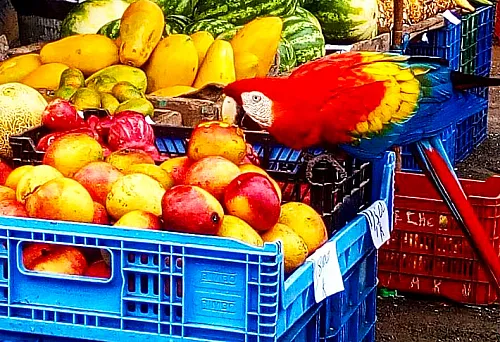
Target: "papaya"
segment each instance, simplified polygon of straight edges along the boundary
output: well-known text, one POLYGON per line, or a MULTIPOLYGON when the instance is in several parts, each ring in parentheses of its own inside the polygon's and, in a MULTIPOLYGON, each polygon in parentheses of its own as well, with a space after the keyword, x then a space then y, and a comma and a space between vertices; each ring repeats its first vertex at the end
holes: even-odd
POLYGON ((235 68, 236 80, 244 79, 249 78, 253 78, 257 75, 259 63, 257 56, 250 52, 240 52, 234 55, 235 64, 235 68))
POLYGON ((79 69, 87 76, 99 70, 119 62, 118 49, 113 40, 103 35, 95 34, 84 34, 80 35, 70 36, 47 44, 43 46, 40 52, 40 56, 42 63, 64 63, 70 67, 79 69))
POLYGON ((199 31, 189 35, 192 39, 198 53, 198 63, 199 67, 200 67, 211 44, 213 43, 214 39, 213 35, 209 32, 205 31, 199 31))
POLYGON ((150 95, 163 97, 175 97, 190 93, 196 91, 197 89, 193 87, 189 86, 173 86, 171 87, 163 88, 156 91, 150 94, 150 95))
POLYGON ((59 87, 54 93, 54 98, 60 98, 66 100, 70 100, 71 98, 78 89, 78 88, 70 86, 61 86, 63 87, 59 87))
POLYGON ((117 82, 126 81, 130 82, 132 84, 142 92, 145 92, 147 85, 147 78, 146 73, 142 70, 138 68, 125 65, 113 65, 96 72, 86 79, 86 85, 89 86, 96 81, 97 83, 96 78, 103 76, 108 76, 112 78, 117 82))
POLYGON ((29 86, 33 88, 43 88, 51 90, 55 90, 59 88, 60 81, 62 73, 69 67, 65 64, 59 63, 47 63, 49 64, 44 64, 39 67, 22 79, 21 82, 22 83, 29 86))
POLYGON ((3 84, 11 82, 19 82, 28 75, 42 65, 42 63, 39 54, 27 54, 10 58, 0 63, 0 84, 3 84))
POLYGON ((201 88, 206 85, 212 83, 227 85, 228 84, 236 80, 235 72, 234 55, 232 47, 230 43, 224 40, 215 40, 209 48, 193 85, 196 88, 201 88))
POLYGON ((112 93, 112 91, 113 87, 119 82, 113 77, 108 75, 102 75, 95 78, 90 82, 88 82, 87 87, 94 89, 100 92, 112 93))
POLYGON ((198 53, 191 37, 184 34, 173 34, 161 40, 153 52, 145 69, 148 80, 148 94, 159 89, 179 85, 191 86, 195 78, 198 71, 198 53))
POLYGON ((130 5, 122 15, 120 25, 120 38, 121 42, 119 52, 119 57, 122 64, 128 65, 136 67, 141 67, 149 58, 154 49, 160 40, 165 26, 165 21, 162 9, 155 3, 149 0, 138 0, 130 5))
POLYGON ((267 75, 272 65, 279 46, 283 23, 281 18, 273 16, 256 18, 244 25, 235 35, 231 40, 231 44, 236 55, 244 52, 248 52, 257 56, 259 62, 256 77, 263 77, 267 75))

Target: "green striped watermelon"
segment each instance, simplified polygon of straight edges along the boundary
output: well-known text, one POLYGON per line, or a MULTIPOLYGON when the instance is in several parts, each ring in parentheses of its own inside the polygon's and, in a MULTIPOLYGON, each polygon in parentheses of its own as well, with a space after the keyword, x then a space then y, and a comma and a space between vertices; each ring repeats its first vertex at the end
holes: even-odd
POLYGON ((318 29, 322 30, 321 25, 318 19, 309 11, 302 7, 298 6, 297 6, 296 10, 294 13, 294 15, 306 19, 315 25, 318 29))
POLYGON ((225 20, 235 25, 242 25, 260 16, 268 15, 279 16, 288 15, 294 12, 297 4, 297 0, 275 0, 266 2, 262 2, 257 0, 203 0, 198 2, 194 12, 194 16, 195 20, 208 19, 218 19, 225 20))
POLYGON ((282 36, 278 47, 278 51, 280 59, 279 71, 280 73, 287 72, 294 68, 297 64, 296 56, 293 47, 287 39, 282 36))
POLYGON ((378 9, 377 0, 314 0, 304 6, 317 17, 322 27, 324 36, 329 43, 344 44, 350 44, 375 37, 377 33, 378 9))
POLYGON ((229 41, 235 36, 239 29, 240 29, 244 26, 243 25, 239 26, 236 26, 220 34, 215 38, 224 40, 229 41))
POLYGON ((196 21, 189 25, 185 29, 185 33, 189 35, 196 32, 201 31, 206 31, 211 33, 215 37, 222 33, 234 28, 234 25, 225 20, 213 19, 206 19, 202 20, 196 21))
POLYGON ((151 0, 161 7, 163 11, 165 16, 176 15, 181 15, 189 17, 192 16, 197 0, 151 0))
POLYGON ((297 64, 301 64, 317 58, 322 57, 326 54, 325 47, 325 40, 320 28, 310 21, 300 16, 292 15, 283 18, 283 28, 282 35, 290 44, 293 48, 296 56, 297 64))
POLYGON ((96 33, 101 34, 107 36, 108 38, 115 39, 120 35, 120 23, 121 19, 118 19, 111 21, 100 28, 98 32, 96 33))
POLYGON ((164 36, 167 36, 173 34, 179 34, 184 33, 186 28, 191 22, 189 18, 182 15, 169 15, 165 17, 165 25, 164 36))

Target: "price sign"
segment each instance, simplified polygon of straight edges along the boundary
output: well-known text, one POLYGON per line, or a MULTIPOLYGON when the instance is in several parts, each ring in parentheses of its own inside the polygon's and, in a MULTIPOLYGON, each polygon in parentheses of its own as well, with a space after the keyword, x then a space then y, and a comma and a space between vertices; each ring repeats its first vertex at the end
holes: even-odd
POLYGON ((336 242, 330 241, 325 244, 314 252, 308 259, 308 260, 313 262, 314 266, 314 294, 316 303, 320 302, 327 297, 336 293, 344 290, 344 286, 337 255, 336 246, 336 242))
POLYGON ((383 200, 378 200, 369 207, 361 212, 367 219, 371 234, 372 239, 375 247, 378 249, 390 238, 390 233, 389 218, 388 209, 386 204, 383 200))

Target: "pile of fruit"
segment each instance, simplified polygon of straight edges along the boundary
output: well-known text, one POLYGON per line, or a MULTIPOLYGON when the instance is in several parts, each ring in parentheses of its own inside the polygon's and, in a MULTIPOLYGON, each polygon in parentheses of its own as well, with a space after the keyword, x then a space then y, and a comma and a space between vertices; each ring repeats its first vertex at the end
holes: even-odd
MULTIPOLYGON (((11 170, 4 162, 0 164, 0 215, 100 224, 141 229, 164 230, 232 238, 257 246, 262 246, 264 242, 282 240, 284 247, 284 268, 287 273, 293 272, 312 253, 327 240, 327 232, 321 216, 307 204, 296 202, 281 203, 281 190, 277 182, 258 166, 258 157, 252 153, 240 128, 219 121, 205 122, 196 127, 189 138, 186 156, 171 158, 156 164, 147 147, 151 142, 147 128, 140 128, 145 138, 127 140, 130 134, 120 134, 126 122, 115 120, 145 117, 141 113, 123 112, 111 117, 97 118, 101 122, 111 119, 111 124, 107 128, 107 143, 116 149, 106 155, 99 136, 73 130, 60 132, 46 146, 42 165, 25 165, 11 170)), ((44 113, 44 122, 53 129, 67 127, 62 114, 58 115, 53 112, 67 111, 73 106, 64 100, 54 100, 44 113)), ((61 254, 62 259, 70 253, 82 268, 70 263, 65 271, 58 269, 57 273, 86 275, 87 265, 73 247, 63 246, 52 252, 61 254)), ((25 260, 25 267, 39 271, 56 272, 49 264, 25 260)), ((85 120, 76 117, 72 120, 77 124, 92 121, 93 115, 85 120)), ((27 247, 39 252, 47 246, 35 244, 27 247)), ((109 267, 99 259, 99 268, 109 271, 109 267)), ((145 125, 152 129, 147 122, 136 119, 140 126, 145 125)), ((106 124, 102 124, 100 131, 106 130, 106 124)))

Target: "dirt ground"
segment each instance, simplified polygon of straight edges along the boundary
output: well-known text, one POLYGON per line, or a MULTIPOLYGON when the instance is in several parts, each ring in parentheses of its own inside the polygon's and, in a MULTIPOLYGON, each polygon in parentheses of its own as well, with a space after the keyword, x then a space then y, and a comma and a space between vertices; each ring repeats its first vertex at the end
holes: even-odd
MULTIPOLYGON (((469 306, 450 303, 440 299, 404 295, 396 298, 378 298, 377 309, 377 341, 382 342, 388 341, 405 342, 500 342, 500 305, 484 306, 469 306)), ((457 165, 457 172, 459 176, 464 178, 483 179, 495 174, 500 174, 500 89, 490 89, 489 132, 488 139, 465 161, 457 165)), ((491 75, 500 77, 500 46, 494 46, 492 70, 491 75)))

